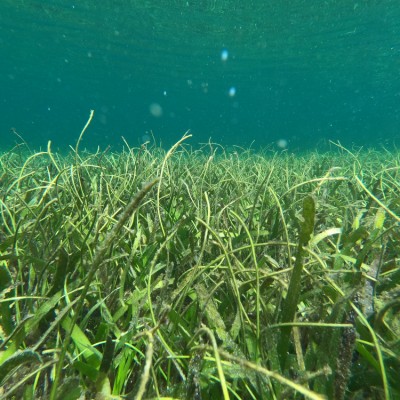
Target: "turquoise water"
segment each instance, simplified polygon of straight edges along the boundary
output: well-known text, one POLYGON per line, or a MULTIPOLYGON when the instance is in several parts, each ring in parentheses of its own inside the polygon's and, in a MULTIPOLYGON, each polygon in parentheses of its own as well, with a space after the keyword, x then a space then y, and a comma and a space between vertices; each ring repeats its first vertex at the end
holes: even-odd
POLYGON ((93 108, 96 112, 81 147, 120 148, 123 136, 133 147, 153 137, 168 147, 190 129, 193 145, 211 140, 227 146, 286 148, 293 151, 300 149, 326 148, 331 140, 347 146, 398 146, 400 125, 400 2, 391 0, 373 1, 330 0, 221 1, 217 0, 65 1, 1 0, 0 5, 0 126, 1 148, 9 148, 19 140, 14 130, 34 148, 46 147, 49 139, 55 149, 74 145, 93 108))

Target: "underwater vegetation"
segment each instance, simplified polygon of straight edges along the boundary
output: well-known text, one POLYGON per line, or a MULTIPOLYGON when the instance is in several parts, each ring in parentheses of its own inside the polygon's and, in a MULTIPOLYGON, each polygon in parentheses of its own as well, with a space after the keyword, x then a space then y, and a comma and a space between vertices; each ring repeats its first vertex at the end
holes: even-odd
POLYGON ((0 398, 9 399, 325 399, 381 399, 400 398, 400 258, 400 154, 365 150, 355 153, 339 147, 336 153, 293 155, 286 153, 256 153, 247 149, 229 153, 224 148, 211 143, 196 151, 188 147, 186 136, 168 151, 155 146, 127 147, 121 152, 79 152, 78 144, 67 156, 52 152, 50 144, 45 152, 29 152, 23 145, 0 155, 0 398))

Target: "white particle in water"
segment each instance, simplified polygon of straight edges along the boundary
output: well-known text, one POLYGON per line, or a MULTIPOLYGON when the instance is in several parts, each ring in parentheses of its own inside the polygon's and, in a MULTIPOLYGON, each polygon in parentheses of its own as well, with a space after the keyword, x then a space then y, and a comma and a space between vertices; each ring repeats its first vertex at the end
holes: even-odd
POLYGON ((288 145, 288 141, 285 139, 279 139, 277 142, 277 146, 282 149, 285 149, 288 145))
POLYGON ((151 105, 150 103, 149 109, 150 113, 155 117, 161 117, 163 113, 163 110, 160 104, 156 103, 152 103, 151 105))

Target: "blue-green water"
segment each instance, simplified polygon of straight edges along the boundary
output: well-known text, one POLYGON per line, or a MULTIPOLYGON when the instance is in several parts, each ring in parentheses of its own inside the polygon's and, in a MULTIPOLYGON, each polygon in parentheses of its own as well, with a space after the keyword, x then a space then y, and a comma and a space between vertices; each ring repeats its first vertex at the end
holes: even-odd
POLYGON ((0 148, 9 148, 19 140, 14 130, 35 148, 46 147, 48 140, 53 141, 53 148, 63 148, 75 142, 92 109, 96 112, 81 146, 119 148, 122 135, 133 147, 148 139, 152 132, 157 140, 168 146, 176 141, 189 129, 193 135, 192 144, 213 140, 224 145, 286 147, 290 150, 314 148, 338 141, 347 146, 391 146, 399 141, 400 123, 400 4, 398 0, 295 0, 255 1, 199 0, 195 1, 163 0, 66 1, 2 0, 0 4, 0 148))

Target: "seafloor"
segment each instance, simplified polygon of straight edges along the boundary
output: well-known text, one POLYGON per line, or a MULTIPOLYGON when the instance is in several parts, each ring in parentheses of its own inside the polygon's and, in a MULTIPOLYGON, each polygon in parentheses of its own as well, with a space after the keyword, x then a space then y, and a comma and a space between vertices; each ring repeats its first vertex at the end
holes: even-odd
POLYGON ((80 152, 77 147, 65 156, 50 150, 34 153, 21 146, 0 155, 0 397, 10 399, 120 399, 124 398, 205 399, 400 398, 400 318, 399 252, 400 246, 400 154, 383 151, 352 151, 339 147, 331 153, 312 152, 300 155, 237 149, 229 152, 213 143, 195 151, 181 142, 168 151, 155 147, 126 148, 121 152, 80 152))

